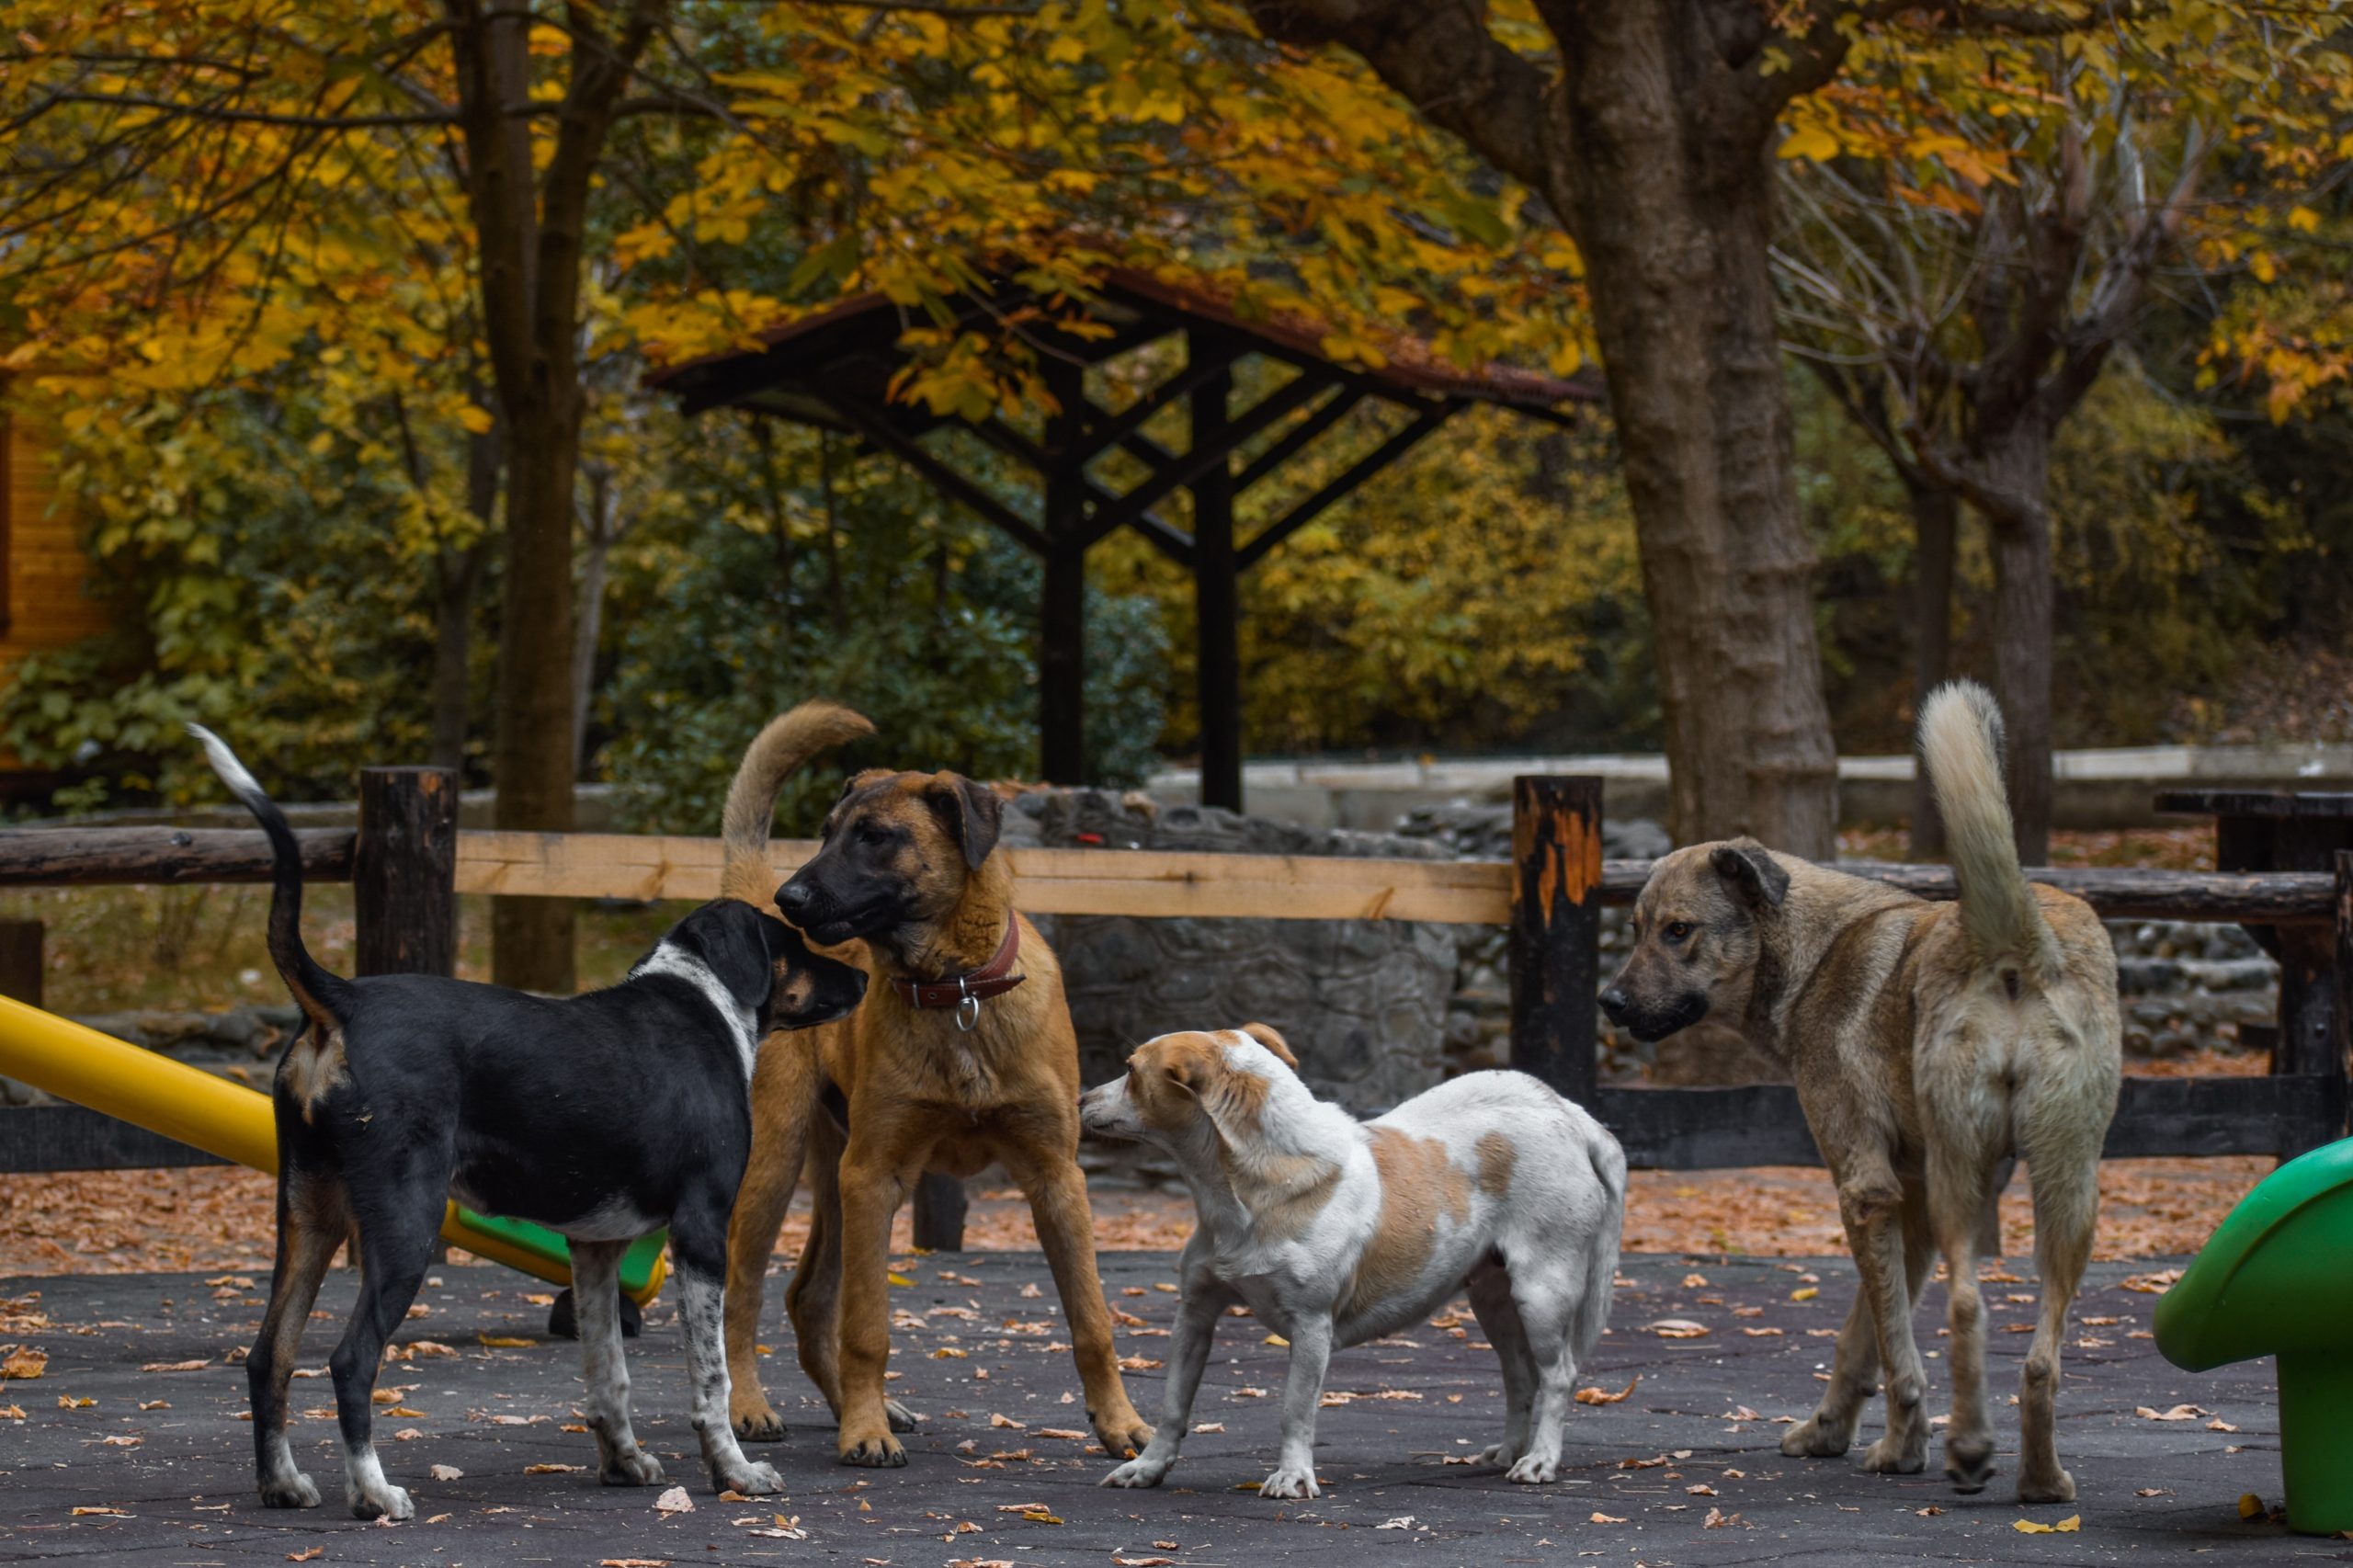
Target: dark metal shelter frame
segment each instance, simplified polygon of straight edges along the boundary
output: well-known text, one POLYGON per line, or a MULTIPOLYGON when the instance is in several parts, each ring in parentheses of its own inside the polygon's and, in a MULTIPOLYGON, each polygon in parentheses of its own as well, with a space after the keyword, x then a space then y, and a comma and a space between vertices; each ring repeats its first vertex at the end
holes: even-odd
MULTIPOLYGON (((1239 576, 1292 534, 1400 458, 1467 404, 1483 401, 1561 423, 1574 417, 1563 405, 1598 402, 1597 388, 1509 369, 1461 371, 1409 341, 1379 369, 1339 363, 1321 354, 1313 326, 1245 318, 1223 297, 1135 271, 1113 270, 1082 308, 1093 329, 1085 335, 1035 321, 1022 329, 1038 347, 1047 387, 1060 407, 1035 438, 997 416, 974 424, 892 399, 890 386, 911 358, 900 346, 909 312, 880 294, 861 295, 765 336, 765 347, 683 364, 655 378, 691 413, 732 406, 845 433, 904 462, 931 484, 1040 556, 1043 563, 1040 658, 1041 771, 1050 782, 1084 783, 1084 574, 1086 551, 1121 527, 1131 528, 1192 574, 1196 593, 1202 801, 1238 810, 1242 807, 1239 576), (1406 419, 1375 446, 1245 541, 1234 535, 1235 501, 1276 473, 1370 398, 1402 410, 1406 419), (960 426, 1036 473, 1037 521, 1030 520, 923 440, 941 426, 960 426), (1181 335, 1184 366, 1116 413, 1088 398, 1086 369, 1181 335), (1233 408, 1236 365, 1255 353, 1297 371, 1242 411, 1233 408), (1176 452, 1144 432, 1156 415, 1181 403, 1190 415, 1188 449, 1176 452), (1094 468, 1115 450, 1140 462, 1145 476, 1119 493, 1094 468), (1190 494, 1191 530, 1176 528, 1155 510, 1181 488, 1190 494)), ((956 296, 946 306, 959 328, 992 330, 1032 297, 1010 285, 984 296, 956 296)))

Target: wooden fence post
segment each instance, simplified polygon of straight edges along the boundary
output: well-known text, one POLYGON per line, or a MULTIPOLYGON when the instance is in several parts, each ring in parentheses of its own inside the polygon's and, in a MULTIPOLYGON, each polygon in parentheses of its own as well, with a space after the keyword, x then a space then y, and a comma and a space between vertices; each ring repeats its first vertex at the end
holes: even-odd
POLYGON ((1514 779, 1513 851, 1508 946, 1511 1002, 1511 1066, 1541 1078, 1563 1095, 1590 1108, 1597 1081, 1596 1007, 1599 982, 1598 938, 1602 871, 1602 779, 1590 777, 1521 776, 1514 779))
POLYGON ((409 766, 362 768, 353 871, 358 925, 356 967, 359 975, 405 973, 454 974, 457 939, 456 881, 459 783, 454 771, 409 766))
POLYGON ((43 1005, 44 960, 44 924, 39 919, 0 918, 0 994, 38 1008, 43 1005))

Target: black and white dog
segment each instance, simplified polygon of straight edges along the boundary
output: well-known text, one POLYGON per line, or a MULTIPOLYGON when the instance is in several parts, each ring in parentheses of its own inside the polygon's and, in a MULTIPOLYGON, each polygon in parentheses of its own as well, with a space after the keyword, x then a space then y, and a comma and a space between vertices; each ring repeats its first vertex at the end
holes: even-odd
POLYGON ((845 1017, 863 999, 863 971, 809 952, 799 935, 773 915, 734 898, 718 899, 683 918, 618 986, 563 1001, 430 975, 337 978, 316 963, 300 937, 300 853, 285 819, 223 742, 191 725, 219 775, 267 833, 276 863, 267 948, 306 1022, 279 1062, 272 1091, 279 1155, 277 1249, 270 1300, 247 1364, 261 1498, 267 1506, 317 1506, 319 1489, 297 1466, 285 1434, 288 1381, 324 1271, 347 1236, 362 1272, 358 1304, 331 1358, 350 1508, 358 1518, 408 1519, 410 1494, 387 1482, 371 1441, 373 1395, 385 1345, 418 1292, 450 1196, 484 1213, 534 1220, 569 1239, 586 1388, 584 1407, 608 1484, 655 1484, 663 1473, 631 1432, 617 1294, 618 1264, 629 1243, 667 1223, 693 1389, 692 1421, 717 1486, 754 1495, 779 1489, 775 1470, 746 1460, 731 1429, 722 1328, 728 1225, 750 1143, 749 1083, 758 1045, 771 1028, 801 1028, 845 1017))

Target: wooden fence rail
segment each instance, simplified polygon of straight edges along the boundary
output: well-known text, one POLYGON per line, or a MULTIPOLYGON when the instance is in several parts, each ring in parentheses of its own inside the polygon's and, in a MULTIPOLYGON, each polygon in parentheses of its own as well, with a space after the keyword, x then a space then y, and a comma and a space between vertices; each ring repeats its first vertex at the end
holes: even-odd
MULTIPOLYGON (((1584 1101, 1618 1134, 1636 1166, 1687 1168, 1820 1163, 1792 1087, 1782 1084, 1717 1089, 1628 1088, 1599 1085, 1595 1011, 1600 909, 1631 903, 1650 871, 1649 862, 1601 860, 1598 781, 1546 778, 1518 781, 1513 860, 1476 861, 1220 855, 1108 849, 1008 848, 1018 905, 1035 915, 1411 921, 1508 926, 1512 930, 1513 1062, 1584 1101)), ((700 901, 717 894, 722 852, 718 840, 678 836, 457 832, 447 776, 418 769, 367 769, 360 829, 299 832, 306 879, 366 881, 371 892, 358 907, 363 972, 397 969, 447 971, 454 957, 452 903, 456 893, 700 901)), ((2266 1076, 2128 1080, 2105 1150, 2110 1157, 2297 1153, 2343 1134, 2347 1110, 2345 1022, 2353 1013, 2353 854, 2326 873, 2224 874, 2093 868, 2034 869, 2031 878, 2081 895, 2105 917, 2335 927, 2338 985, 2326 994, 2335 1054, 2276 1060, 2266 1076)), ((54 829, 0 831, 0 885, 267 881, 269 853, 257 830, 54 829)), ((157 1164, 178 1146, 74 1107, 0 1111, 0 1171, 157 1164)), ((1839 869, 1940 899, 1956 895, 1946 867, 1849 862, 1839 869)), ((779 841, 771 851, 779 881, 816 850, 813 841, 779 841)))

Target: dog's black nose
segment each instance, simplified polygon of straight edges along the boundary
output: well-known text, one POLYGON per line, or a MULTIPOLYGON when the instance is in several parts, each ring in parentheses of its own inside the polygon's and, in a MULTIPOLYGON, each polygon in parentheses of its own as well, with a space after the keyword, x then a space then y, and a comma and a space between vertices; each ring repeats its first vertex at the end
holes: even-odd
POLYGON ((775 895, 775 901, 780 912, 789 917, 796 918, 805 914, 813 897, 811 889, 789 881, 778 889, 775 895))
POLYGON ((1599 993, 1598 1002, 1604 1013, 1613 1024, 1623 1024, 1624 1015, 1630 1000, 1621 989, 1614 985, 1599 993))

